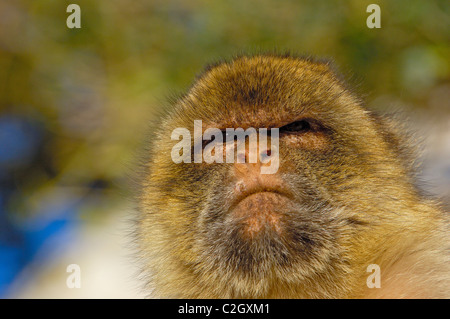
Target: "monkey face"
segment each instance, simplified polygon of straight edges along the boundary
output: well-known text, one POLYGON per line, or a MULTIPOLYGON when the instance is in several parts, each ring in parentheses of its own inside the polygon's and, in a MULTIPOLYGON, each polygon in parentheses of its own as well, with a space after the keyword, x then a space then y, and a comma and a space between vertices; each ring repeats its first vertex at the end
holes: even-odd
MULTIPOLYGON (((208 178, 208 188, 203 207, 199 212, 199 228, 204 230, 199 241, 205 260, 210 260, 213 255, 215 266, 228 271, 232 268, 235 275, 263 277, 270 277, 274 269, 286 270, 296 266, 302 275, 308 272, 309 267, 317 269, 317 264, 325 266, 333 256, 333 219, 335 215, 332 211, 328 212, 327 202, 310 182, 301 161, 290 164, 282 157, 280 170, 272 174, 261 174, 261 166, 266 165, 259 160, 255 163, 248 163, 247 158, 244 163, 202 165, 196 169, 212 170, 212 176, 208 178)), ((282 154, 285 154, 286 143, 292 143, 292 137, 288 131, 292 125, 286 129, 282 128, 280 137, 282 154)), ((270 159, 274 161, 280 161, 280 156, 270 159)))
MULTIPOLYGON (((144 200, 151 211, 148 217, 150 228, 159 226, 165 230, 161 244, 172 247, 180 263, 189 264, 199 279, 208 278, 208 282, 227 282, 227 285, 217 285, 217 289, 229 289, 230 296, 255 296, 256 292, 268 292, 276 281, 293 282, 312 281, 317 277, 349 272, 347 252, 352 249, 352 239, 358 235, 357 227, 365 224, 370 212, 361 213, 359 207, 348 198, 357 198, 358 204, 381 194, 376 177, 380 158, 366 151, 368 142, 383 145, 378 139, 373 124, 358 102, 344 87, 327 65, 286 58, 264 57, 240 58, 232 63, 213 68, 200 77, 188 93, 178 103, 174 112, 167 118, 159 135, 150 169, 151 173, 144 200), (277 164, 279 168, 274 174, 261 174, 262 159, 254 163, 175 163, 169 159, 170 149, 174 144, 164 133, 184 126, 192 131, 194 120, 203 120, 202 132, 209 128, 217 128, 223 131, 227 128, 275 128, 279 130, 277 164), (368 192, 360 191, 366 187, 368 192)), ((271 153, 272 142, 267 149, 258 149, 258 155, 271 153)), ((247 149, 243 157, 249 156, 247 149)))

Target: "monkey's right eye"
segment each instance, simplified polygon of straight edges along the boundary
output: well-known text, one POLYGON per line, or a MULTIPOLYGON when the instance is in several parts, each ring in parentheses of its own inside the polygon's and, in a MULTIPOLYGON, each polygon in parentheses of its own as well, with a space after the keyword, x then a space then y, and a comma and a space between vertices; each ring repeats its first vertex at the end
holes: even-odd
POLYGON ((299 120, 301 121, 296 121, 292 123, 286 125, 280 128, 280 134, 281 132, 290 133, 298 133, 305 132, 311 130, 312 127, 310 122, 306 120, 299 120))

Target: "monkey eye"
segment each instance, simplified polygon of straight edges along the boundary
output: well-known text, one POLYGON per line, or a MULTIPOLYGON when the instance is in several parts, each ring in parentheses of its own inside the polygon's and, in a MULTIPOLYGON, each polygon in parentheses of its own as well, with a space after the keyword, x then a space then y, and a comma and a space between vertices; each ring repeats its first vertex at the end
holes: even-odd
POLYGON ((222 130, 222 134, 223 142, 227 141, 227 139, 229 139, 231 134, 225 130, 222 130))
POLYGON ((280 134, 281 132, 290 133, 298 133, 308 131, 312 129, 311 124, 309 121, 305 120, 299 120, 301 121, 296 121, 286 125, 280 128, 280 134))

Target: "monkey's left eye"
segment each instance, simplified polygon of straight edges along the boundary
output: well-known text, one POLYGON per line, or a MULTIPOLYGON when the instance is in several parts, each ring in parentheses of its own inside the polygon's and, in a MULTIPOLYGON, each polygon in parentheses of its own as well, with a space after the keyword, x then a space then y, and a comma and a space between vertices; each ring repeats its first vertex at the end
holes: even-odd
POLYGON ((280 128, 280 133, 283 132, 289 133, 290 132, 292 133, 303 132, 311 130, 311 124, 309 121, 305 120, 299 120, 301 121, 296 121, 292 123, 286 125, 280 128))
POLYGON ((222 135, 223 141, 228 141, 228 139, 232 139, 232 135, 233 136, 230 132, 225 131, 227 130, 222 130, 222 135))

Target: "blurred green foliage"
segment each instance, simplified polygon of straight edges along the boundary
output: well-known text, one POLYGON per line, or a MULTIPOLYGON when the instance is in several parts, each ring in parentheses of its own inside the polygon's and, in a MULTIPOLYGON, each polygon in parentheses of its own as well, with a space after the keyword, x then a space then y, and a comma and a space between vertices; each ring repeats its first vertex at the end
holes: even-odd
MULTIPOLYGON (((379 96, 398 97, 412 108, 428 108, 430 99, 439 91, 448 97, 450 74, 450 1, 376 1, 381 8, 381 29, 369 29, 366 25, 368 1, 355 0, 343 1, 264 1, 155 0, 151 1, 99 0, 56 1, 52 0, 1 0, 0 5, 0 110, 3 115, 14 115, 38 123, 44 132, 38 162, 30 166, 26 175, 14 175, 13 182, 18 191, 12 203, 32 210, 34 203, 44 197, 46 190, 57 185, 82 188, 93 183, 120 184, 139 145, 142 134, 159 105, 163 104, 165 96, 185 89, 206 63, 245 52, 282 51, 333 58, 340 69, 361 92, 368 92, 369 103, 379 96), (71 2, 81 6, 81 29, 67 29, 66 24, 66 8, 71 2)), ((448 116, 448 101, 440 99, 438 103, 448 116)))

